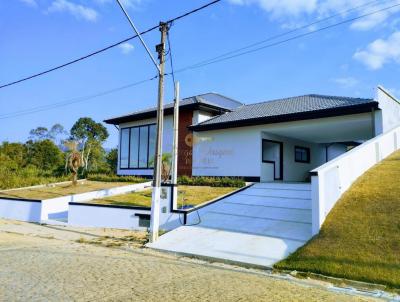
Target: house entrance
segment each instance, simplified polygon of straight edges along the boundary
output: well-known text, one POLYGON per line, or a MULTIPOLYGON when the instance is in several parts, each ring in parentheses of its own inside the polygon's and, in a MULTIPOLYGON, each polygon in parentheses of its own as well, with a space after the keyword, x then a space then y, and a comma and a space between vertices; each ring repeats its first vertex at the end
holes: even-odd
POLYGON ((278 141, 263 139, 262 142, 262 167, 261 180, 264 181, 283 180, 283 143, 278 141))

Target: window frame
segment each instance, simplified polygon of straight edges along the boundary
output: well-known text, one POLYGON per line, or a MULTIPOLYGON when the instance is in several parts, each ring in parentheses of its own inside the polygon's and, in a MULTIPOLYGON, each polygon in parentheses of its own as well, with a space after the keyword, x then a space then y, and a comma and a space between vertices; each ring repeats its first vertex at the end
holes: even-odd
POLYGON ((310 148, 301 146, 295 146, 294 149, 294 156, 295 162, 302 163, 310 163, 311 161, 311 155, 310 148), (299 159, 296 158, 297 150, 299 149, 306 152, 306 156, 307 158, 305 160, 299 159))
POLYGON ((126 127, 120 128, 119 149, 119 169, 122 170, 151 170, 155 167, 151 167, 149 163, 150 159, 149 155, 150 139, 150 127, 152 126, 156 126, 156 123, 149 123, 151 124, 146 124, 129 127, 126 127), (139 167, 140 149, 140 128, 147 128, 147 147, 146 149, 147 163, 146 167, 139 167), (131 130, 139 127, 138 132, 139 133, 138 140, 138 152, 137 167, 131 167, 131 130), (122 131, 126 129, 128 129, 128 167, 123 168, 121 165, 122 143, 121 145, 122 139, 122 131))

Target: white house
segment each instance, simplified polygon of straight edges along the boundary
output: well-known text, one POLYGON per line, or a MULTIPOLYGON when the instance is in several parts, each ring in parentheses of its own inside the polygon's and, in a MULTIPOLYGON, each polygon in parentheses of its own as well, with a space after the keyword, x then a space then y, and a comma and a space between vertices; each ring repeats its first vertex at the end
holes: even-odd
MULTIPOLYGON (((356 98, 318 95, 314 94, 281 99, 246 105, 215 93, 209 93, 184 99, 180 105, 178 173, 181 175, 242 177, 251 181, 266 181, 309 182, 312 170, 368 140, 392 128, 400 123, 400 102, 382 87, 378 87, 375 98, 356 98)), ((154 154, 156 110, 152 108, 105 120, 105 122, 119 126, 120 135, 118 169, 119 175, 131 175, 152 176, 151 158, 154 154)), ((165 105, 163 152, 172 152, 172 125, 173 103, 165 105)))

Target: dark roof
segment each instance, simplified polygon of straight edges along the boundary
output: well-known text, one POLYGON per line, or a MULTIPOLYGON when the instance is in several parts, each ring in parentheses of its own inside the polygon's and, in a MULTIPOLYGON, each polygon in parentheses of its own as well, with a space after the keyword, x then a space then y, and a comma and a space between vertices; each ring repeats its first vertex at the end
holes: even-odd
MULTIPOLYGON (((215 93, 207 93, 182 99, 180 103, 180 109, 193 109, 191 110, 201 109, 206 111, 215 112, 219 114, 223 112, 231 111, 238 107, 244 105, 237 101, 222 95, 215 93)), ((104 120, 105 123, 112 124, 116 124, 148 118, 156 117, 156 107, 152 107, 150 108, 133 112, 120 116, 114 117, 104 120)), ((173 109, 174 103, 172 102, 164 105, 164 113, 165 115, 173 113, 173 109)))
POLYGON ((302 96, 286 98, 241 106, 231 112, 220 115, 190 127, 193 130, 197 131, 245 126, 299 120, 358 113, 370 111, 373 108, 378 108, 378 103, 372 99, 330 96, 311 94, 302 96))

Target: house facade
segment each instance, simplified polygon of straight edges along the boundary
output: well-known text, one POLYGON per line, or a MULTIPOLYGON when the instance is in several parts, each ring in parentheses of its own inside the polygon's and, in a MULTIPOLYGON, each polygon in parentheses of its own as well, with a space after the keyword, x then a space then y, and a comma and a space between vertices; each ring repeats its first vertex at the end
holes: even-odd
MULTIPOLYGON (((250 181, 276 181, 299 182, 310 181, 310 171, 337 157, 358 145, 398 125, 400 121, 400 102, 382 87, 378 87, 374 98, 357 98, 317 95, 313 94, 246 105, 223 96, 211 93, 185 99, 180 103, 178 171, 178 175, 201 176, 219 176, 242 177, 250 181)), ((154 108, 105 120, 106 123, 118 125, 120 133, 118 175, 132 175, 151 176, 153 172, 151 159, 154 153, 156 110, 154 108)), ((163 145, 163 153, 172 152, 172 137, 173 104, 166 104, 165 109, 163 145)))

